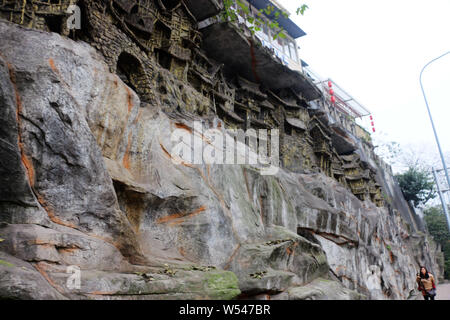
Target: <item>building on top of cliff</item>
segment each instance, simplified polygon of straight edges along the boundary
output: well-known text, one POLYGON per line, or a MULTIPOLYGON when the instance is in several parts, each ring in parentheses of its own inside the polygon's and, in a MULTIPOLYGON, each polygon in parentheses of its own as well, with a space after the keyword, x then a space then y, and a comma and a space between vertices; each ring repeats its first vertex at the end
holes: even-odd
POLYGON ((298 47, 295 40, 306 35, 306 34, 301 28, 288 18, 289 12, 276 1, 262 0, 249 0, 250 5, 258 10, 264 9, 271 4, 286 14, 284 15, 279 15, 276 19, 275 15, 275 11, 273 11, 269 14, 267 14, 261 18, 268 20, 277 20, 279 24, 286 32, 284 38, 278 36, 275 40, 273 37, 276 31, 267 27, 267 25, 264 25, 261 30, 256 31, 255 34, 261 41, 264 46, 272 49, 274 53, 283 63, 293 70, 303 72, 301 60, 298 53, 298 47))
MULTIPOLYGON (((330 78, 323 78, 319 76, 310 68, 308 64, 303 61, 303 70, 306 76, 311 79, 320 90, 323 95, 320 100, 310 102, 310 106, 317 113, 322 114, 322 118, 327 118, 327 122, 337 130, 341 136, 351 134, 350 140, 359 139, 371 144, 371 136, 369 132, 363 125, 363 119, 371 115, 371 112, 357 100, 348 93, 340 86, 330 78)), ((353 147, 343 147, 342 153, 349 153, 353 147)))
POLYGON ((304 73, 315 83, 329 103, 333 106, 335 111, 346 116, 356 119, 368 116, 372 113, 369 110, 347 92, 334 81, 330 78, 325 79, 316 74, 306 62, 302 61, 303 69, 304 73))
POLYGON ((226 66, 230 74, 235 73, 248 80, 275 92, 282 89, 291 88, 306 101, 318 99, 323 95, 319 89, 302 71, 302 65, 295 39, 307 34, 284 14, 275 14, 276 10, 263 15, 257 14, 269 5, 273 5, 283 12, 286 10, 273 1, 261 0, 239 0, 249 8, 249 12, 243 13, 236 4, 230 8, 237 13, 237 19, 225 21, 221 15, 214 16, 198 23, 203 36, 203 47, 209 56, 226 66), (273 39, 274 34, 281 30, 272 30, 267 26, 262 26, 262 30, 252 32, 248 17, 256 16, 269 22, 276 20, 286 36, 273 39))
POLYGON ((372 113, 343 89, 335 82, 330 78, 317 83, 320 89, 333 105, 336 111, 351 117, 355 119, 370 115, 372 113))

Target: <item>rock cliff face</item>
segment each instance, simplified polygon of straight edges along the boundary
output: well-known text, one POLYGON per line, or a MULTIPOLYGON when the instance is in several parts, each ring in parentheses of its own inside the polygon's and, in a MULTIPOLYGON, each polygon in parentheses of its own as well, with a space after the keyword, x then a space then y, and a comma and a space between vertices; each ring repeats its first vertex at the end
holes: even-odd
POLYGON ((159 89, 160 102, 156 103, 137 94, 139 90, 112 73, 106 57, 87 43, 73 41, 57 34, 28 29, 0 20, 0 273, 0 298, 36 299, 220 299, 243 298, 278 299, 415 299, 415 274, 419 263, 426 263, 436 272, 435 258, 426 237, 418 235, 411 213, 389 171, 362 142, 357 147, 360 159, 378 170, 378 180, 385 191, 387 206, 377 206, 369 199, 362 201, 337 180, 319 172, 300 172, 281 168, 276 175, 263 175, 257 165, 219 165, 177 164, 173 162, 171 135, 175 130, 183 130, 207 140, 202 130, 213 128, 223 132, 225 125, 216 115, 202 116, 177 110, 173 105, 202 107, 197 91, 156 64, 151 66, 169 85, 159 89), (80 286, 70 286, 74 265, 80 269, 80 286), (201 128, 192 126, 195 120, 202 122, 201 128))

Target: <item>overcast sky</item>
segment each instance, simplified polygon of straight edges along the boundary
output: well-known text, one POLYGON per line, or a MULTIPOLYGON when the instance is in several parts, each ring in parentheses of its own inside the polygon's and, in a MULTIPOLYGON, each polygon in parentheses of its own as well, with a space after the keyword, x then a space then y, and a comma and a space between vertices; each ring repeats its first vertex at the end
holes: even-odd
MULTIPOLYGON (((331 78, 345 90, 372 112, 377 132, 373 138, 399 142, 405 148, 411 147, 421 152, 437 156, 437 148, 419 84, 419 74, 424 65, 431 60, 450 50, 450 0, 379 0, 375 1, 347 0, 282 0, 278 1, 292 12, 291 18, 308 34, 297 41, 301 48, 299 53, 301 58, 309 64, 313 71, 326 78, 331 78), (306 3, 309 7, 304 16, 297 16, 294 11, 301 3, 306 3)), ((429 67, 424 75, 424 85, 443 149, 450 153, 450 59, 450 54, 429 67)))

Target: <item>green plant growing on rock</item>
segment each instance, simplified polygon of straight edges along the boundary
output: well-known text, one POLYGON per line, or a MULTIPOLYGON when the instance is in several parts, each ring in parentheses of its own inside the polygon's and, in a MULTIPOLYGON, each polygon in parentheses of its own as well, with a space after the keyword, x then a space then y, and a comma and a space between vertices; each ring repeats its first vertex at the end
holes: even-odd
POLYGON ((142 277, 147 281, 151 281, 155 280, 155 278, 149 274, 144 272, 135 272, 135 274, 142 277))
MULTIPOLYGON (((248 28, 252 34, 263 29, 264 25, 265 26, 274 31, 272 36, 275 41, 278 38, 286 38, 285 30, 280 26, 278 21, 280 17, 288 18, 289 14, 281 10, 270 4, 254 13, 257 15, 253 16, 249 5, 240 0, 223 0, 224 8, 222 14, 222 18, 225 22, 226 20, 233 22, 238 21, 238 15, 241 15, 248 23, 248 28), (274 17, 271 21, 262 16, 269 16, 274 17)), ((296 11, 296 15, 304 15, 309 6, 305 4, 301 4, 296 11)))
POLYGON ((164 271, 163 269, 162 273, 167 275, 171 277, 175 275, 178 272, 176 271, 171 268, 170 268, 168 264, 164 264, 164 271))
POLYGON ((294 242, 294 240, 292 239, 281 239, 277 240, 272 240, 265 243, 265 245, 270 246, 274 245, 278 245, 282 243, 289 242, 294 242))
POLYGON ((197 271, 208 272, 216 269, 216 267, 214 266, 191 266, 190 270, 197 271))
POLYGON ((15 265, 6 261, 2 260, 0 260, 0 265, 2 265, 8 267, 15 267, 15 265))
POLYGON ((250 278, 251 277, 255 279, 262 279, 267 273, 267 271, 261 271, 254 273, 250 274, 250 278))
POLYGON ((382 192, 383 200, 384 198, 385 202, 391 205, 392 205, 392 198, 388 196, 385 192, 382 192))

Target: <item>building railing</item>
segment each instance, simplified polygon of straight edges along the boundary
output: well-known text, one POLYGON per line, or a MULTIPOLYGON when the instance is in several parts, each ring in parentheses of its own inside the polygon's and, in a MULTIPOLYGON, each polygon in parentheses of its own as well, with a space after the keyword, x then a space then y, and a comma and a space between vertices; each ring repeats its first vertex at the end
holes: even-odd
MULTIPOLYGON (((255 36, 259 39, 264 47, 268 48, 273 50, 275 56, 281 60, 283 64, 296 71, 303 72, 298 53, 295 40, 293 39, 290 40, 290 44, 296 47, 290 47, 290 45, 285 46, 290 53, 296 57, 294 59, 289 55, 285 53, 283 49, 278 45, 276 43, 277 40, 273 40, 270 35, 266 34, 263 29, 255 32, 255 36)), ((236 12, 236 14, 239 23, 244 24, 248 27, 253 26, 250 22, 242 17, 236 9, 232 7, 236 12)), ((255 8, 252 12, 258 12, 255 8)), ((269 28, 266 32, 270 33, 269 28)), ((248 5, 251 6, 251 4, 248 5)))
POLYGON ((262 32, 260 31, 255 33, 255 34, 261 42, 264 47, 271 49, 274 51, 274 55, 279 58, 284 65, 289 67, 291 69, 303 73, 303 69, 301 65, 285 53, 282 51, 276 46, 271 43, 267 38, 269 38, 262 32))
POLYGON ((364 128, 356 122, 356 118, 361 118, 370 115, 370 111, 365 108, 352 97, 342 89, 334 82, 330 79, 324 80, 308 67, 304 67, 303 70, 304 74, 320 89, 323 95, 323 100, 321 106, 330 117, 343 128, 345 129, 359 139, 369 142, 371 141, 371 134, 364 128), (330 90, 332 88, 336 101, 335 105, 331 102, 331 98, 330 90), (332 86, 331 88, 329 87, 328 82, 331 82, 332 86))

